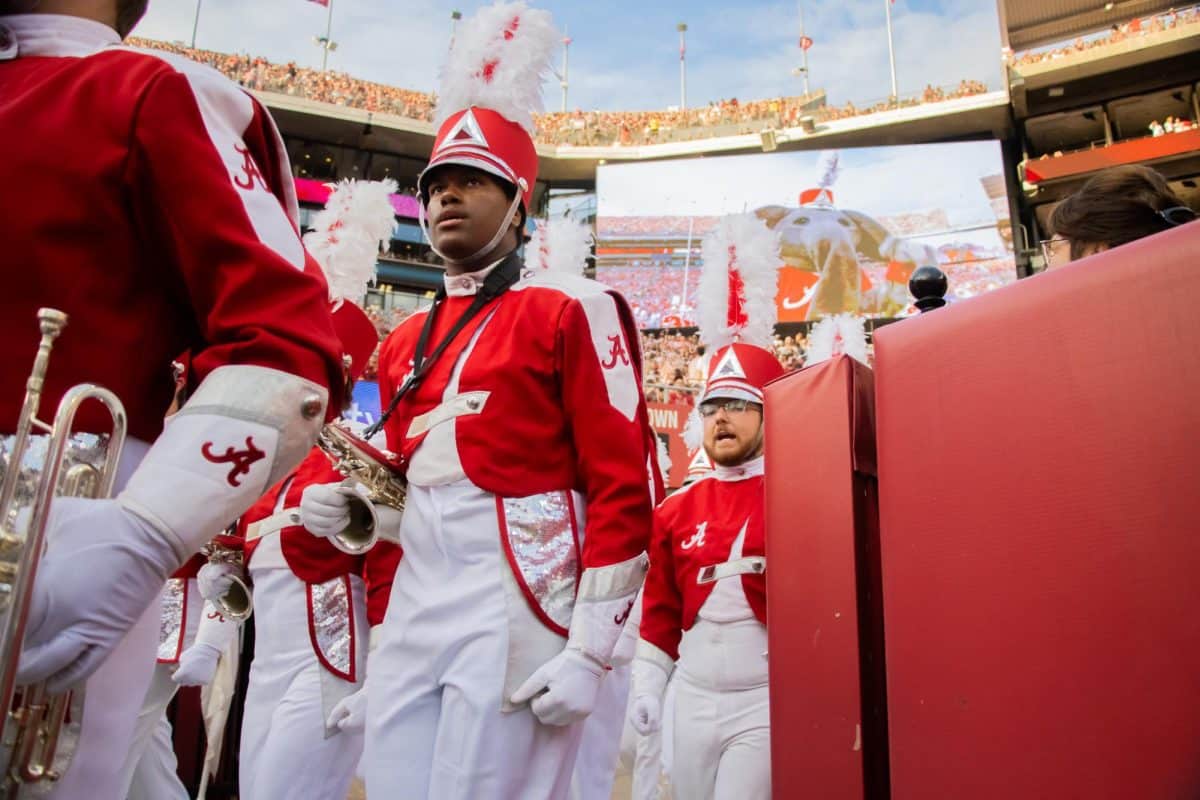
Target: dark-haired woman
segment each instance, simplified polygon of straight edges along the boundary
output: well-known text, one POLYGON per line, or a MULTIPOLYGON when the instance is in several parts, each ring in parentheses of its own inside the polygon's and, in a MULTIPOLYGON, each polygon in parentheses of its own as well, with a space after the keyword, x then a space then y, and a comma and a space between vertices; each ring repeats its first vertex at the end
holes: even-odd
POLYGON ((1163 176, 1151 168, 1139 165, 1126 165, 1109 169, 1088 180, 1079 191, 1065 199, 1052 213, 1050 221, 1052 237, 1041 242, 1047 270, 1065 264, 1195 220, 1197 215, 1170 188, 1163 176))

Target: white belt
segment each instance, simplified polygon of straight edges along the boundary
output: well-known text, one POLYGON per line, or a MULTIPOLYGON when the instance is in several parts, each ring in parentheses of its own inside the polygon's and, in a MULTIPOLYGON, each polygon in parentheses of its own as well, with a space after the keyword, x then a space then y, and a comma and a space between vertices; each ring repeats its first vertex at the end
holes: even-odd
POLYGON ((702 567, 697 576, 697 584, 708 584, 726 578, 744 574, 764 574, 766 569, 766 561, 765 556, 748 556, 718 564, 702 567))
POLYGON ((276 533, 286 527, 300 525, 300 518, 299 507, 289 508, 247 526, 245 541, 250 542, 276 533))
POLYGON ((414 418, 410 424, 407 434, 407 438, 414 438, 423 434, 437 425, 459 416, 480 414, 483 410, 491 391, 473 391, 460 394, 444 402, 430 411, 414 418))

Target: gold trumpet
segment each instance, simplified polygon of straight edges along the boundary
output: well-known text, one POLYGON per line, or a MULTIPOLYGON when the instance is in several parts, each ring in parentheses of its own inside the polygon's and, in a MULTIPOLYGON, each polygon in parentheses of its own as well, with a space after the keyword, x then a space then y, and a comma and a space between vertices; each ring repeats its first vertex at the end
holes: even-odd
POLYGON ((83 686, 59 695, 49 695, 44 684, 17 686, 18 667, 37 569, 43 552, 51 501, 58 496, 101 498, 110 496, 126 434, 126 419, 123 405, 111 391, 92 384, 78 384, 64 393, 51 426, 36 418, 53 342, 67 323, 66 313, 45 307, 38 312, 41 337, 14 437, 9 438, 0 491, 0 616, 3 632, 0 669, 0 709, 6 712, 0 744, 0 764, 4 765, 0 798, 45 796, 64 772, 76 748, 82 716, 83 686), (105 406, 112 419, 112 434, 106 439, 71 431, 78 408, 91 398, 105 406), (32 439, 30 435, 35 428, 49 437, 32 439), (44 460, 37 458, 45 444, 44 460))
POLYGON ((346 529, 331 538, 338 550, 354 555, 365 553, 374 545, 378 537, 376 513, 373 506, 378 504, 402 511, 404 509, 407 487, 402 468, 396 456, 376 448, 359 438, 338 421, 324 425, 318 437, 317 445, 329 458, 334 468, 346 478, 342 492, 349 498, 351 507, 351 520, 346 529), (353 488, 356 483, 367 487, 368 503, 353 488))
MULTIPOLYGON (((253 593, 246 583, 235 575, 228 590, 222 596, 211 602, 220 613, 231 621, 240 623, 246 621, 253 613, 253 593)), ((241 568, 244 562, 243 553, 220 545, 215 542, 211 542, 200 551, 212 563, 222 563, 233 564, 241 568)))

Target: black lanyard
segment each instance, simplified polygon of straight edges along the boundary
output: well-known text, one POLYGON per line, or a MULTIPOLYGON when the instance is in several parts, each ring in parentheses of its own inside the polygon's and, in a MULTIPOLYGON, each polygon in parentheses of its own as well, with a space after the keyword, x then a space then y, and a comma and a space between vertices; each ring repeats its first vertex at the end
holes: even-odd
POLYGON ((502 294, 520 279, 523 263, 515 250, 492 270, 478 290, 471 304, 458 319, 442 340, 426 358, 425 354, 434 325, 436 313, 446 295, 444 283, 438 290, 433 305, 427 314, 415 348, 412 369, 404 383, 398 388, 378 421, 364 431, 362 437, 368 440, 379 432, 395 410, 401 400, 421 382, 452 341, 489 302, 502 294))

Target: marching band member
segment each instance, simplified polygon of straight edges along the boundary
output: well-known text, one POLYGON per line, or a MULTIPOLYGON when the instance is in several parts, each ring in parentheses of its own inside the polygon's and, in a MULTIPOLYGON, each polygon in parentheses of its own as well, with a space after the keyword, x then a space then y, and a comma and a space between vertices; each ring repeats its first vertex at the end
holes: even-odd
MULTIPOLYGON (((343 479, 322 449, 314 448, 300 465, 240 518, 239 530, 244 540, 244 561, 253 585, 255 616, 255 647, 245 705, 239 761, 240 797, 252 800, 292 797, 337 800, 345 798, 362 750, 361 694, 368 652, 368 588, 363 582, 364 559, 386 558, 387 547, 372 548, 364 557, 353 544, 311 536, 299 523, 298 504, 307 487, 343 479)), ((374 323, 349 298, 361 296, 374 271, 381 241, 390 239, 395 222, 389 196, 397 186, 392 182, 344 182, 337 185, 304 241, 328 277, 333 307, 333 320, 347 358, 346 397, 379 343, 374 323)), ((207 569, 212 579, 205 592, 210 599, 227 591, 235 568, 212 564, 207 569)))
POLYGON ((704 244, 704 271, 701 282, 701 331, 713 353, 709 375, 698 409, 703 422, 703 446, 716 470, 665 500, 655 512, 650 572, 647 578, 633 682, 632 722, 639 732, 649 733, 661 726, 663 693, 673 672, 676 690, 672 783, 676 796, 690 800, 769 799, 770 784, 764 536, 763 430, 763 385, 785 372, 771 349, 777 279, 778 239, 753 214, 723 218, 704 244))
MULTIPOLYGON (((368 796, 446 800, 511 797, 533 800, 566 797, 584 719, 592 709, 617 638, 645 572, 651 502, 652 437, 641 391, 637 330, 623 297, 590 280, 549 271, 527 272, 517 251, 538 168, 529 112, 540 95, 540 75, 559 37, 546 12, 515 3, 484 8, 461 27, 439 94, 439 127, 429 165, 419 178, 421 208, 432 246, 447 263, 445 281, 431 309, 407 319, 384 341, 378 367, 388 445, 405 466, 409 492, 398 535, 403 549, 368 682, 365 770, 368 796)), ((300 506, 306 528, 332 535, 347 523, 351 501, 334 486, 308 488, 300 506)))
MULTIPOLYGON (((214 71, 172 54, 139 52, 120 43, 145 10, 146 0, 3 0, 0 11, 0 145, 7 155, 0 173, 24 198, 6 210, 7 260, 18 267, 10 272, 0 333, 9 353, 0 382, 0 433, 15 432, 28 368, 38 341, 36 311, 44 305, 63 309, 72 322, 56 344, 41 401, 50 414, 69 384, 92 380, 115 392, 125 405, 129 428, 114 500, 56 500, 30 607, 19 680, 59 692, 89 677, 78 753, 54 789, 54 797, 115 800, 122 764, 153 667, 157 599, 168 576, 304 457, 324 420, 331 385, 340 389, 340 355, 319 270, 301 246, 294 189, 284 146, 268 114, 251 96, 214 71), (190 400, 164 429, 163 414, 172 398, 169 385, 156 379, 182 350, 191 349, 196 385, 190 400)), ((104 433, 110 422, 93 407, 85 407, 78 420, 80 431, 104 433)))

